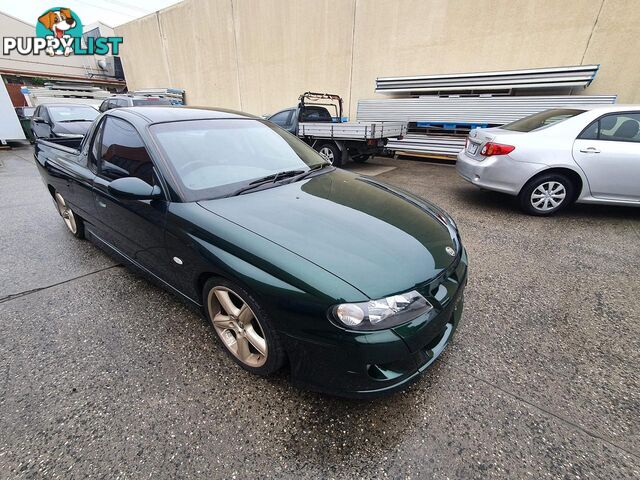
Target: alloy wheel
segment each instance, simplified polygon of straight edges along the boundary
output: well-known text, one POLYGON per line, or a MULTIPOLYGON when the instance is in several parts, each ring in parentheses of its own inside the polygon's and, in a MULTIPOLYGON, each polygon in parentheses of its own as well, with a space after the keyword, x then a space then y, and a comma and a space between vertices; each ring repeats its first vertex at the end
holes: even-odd
POLYGON ((57 192, 55 195, 55 200, 59 213, 62 217, 69 230, 75 235, 77 232, 77 225, 75 217, 70 207, 66 205, 64 198, 57 192))
POLYGON ((565 186, 561 183, 556 181, 547 181, 537 186, 533 191, 531 195, 531 205, 537 210, 547 212, 560 206, 564 201, 567 194, 565 186))
POLYGON ((319 153, 325 157, 328 160, 333 163, 334 161, 334 155, 332 150, 328 147, 322 147, 319 151, 319 153))
POLYGON ((225 346, 237 359, 247 366, 256 368, 264 365, 267 359, 268 351, 267 343, 263 328, 250 306, 234 291, 226 287, 216 286, 210 290, 208 297, 209 310, 214 328, 225 346))

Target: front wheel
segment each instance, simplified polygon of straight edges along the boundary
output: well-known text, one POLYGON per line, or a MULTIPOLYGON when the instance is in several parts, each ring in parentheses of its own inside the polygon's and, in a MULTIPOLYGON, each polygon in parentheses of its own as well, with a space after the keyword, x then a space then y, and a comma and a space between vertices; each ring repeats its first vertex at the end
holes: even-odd
POLYGON ((518 197, 521 208, 527 213, 531 215, 542 216, 547 216, 555 213, 564 208, 571 203, 574 197, 574 185, 567 177, 561 174, 550 173, 552 174, 544 174, 529 181, 522 189, 518 197))
POLYGON ((331 162, 334 166, 338 167, 342 167, 342 153, 338 147, 333 143, 325 143, 320 145, 317 149, 318 153, 324 157, 331 162))
POLYGON ((243 368, 253 373, 263 376, 271 374, 280 369, 284 363, 285 355, 280 339, 267 314, 260 306, 253 296, 242 287, 222 278, 215 277, 207 281, 203 289, 203 297, 205 301, 205 312, 207 317, 212 324, 220 340, 231 358, 243 368))

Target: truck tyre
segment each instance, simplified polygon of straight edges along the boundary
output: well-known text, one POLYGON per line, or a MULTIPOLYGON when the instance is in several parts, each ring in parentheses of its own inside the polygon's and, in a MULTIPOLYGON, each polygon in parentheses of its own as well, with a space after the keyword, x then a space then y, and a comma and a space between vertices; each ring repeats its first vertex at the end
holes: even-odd
POLYGON ((316 147, 317 151, 324 157, 328 160, 331 161, 334 166, 338 167, 342 167, 342 153, 338 147, 333 143, 323 143, 316 147))

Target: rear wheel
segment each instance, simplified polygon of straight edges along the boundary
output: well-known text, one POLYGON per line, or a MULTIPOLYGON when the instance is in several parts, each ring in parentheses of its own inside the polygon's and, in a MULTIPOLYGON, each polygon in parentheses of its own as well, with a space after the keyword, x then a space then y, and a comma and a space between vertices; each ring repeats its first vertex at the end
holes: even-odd
POLYGON ((76 238, 83 239, 84 237, 84 224, 82 220, 79 216, 75 215, 70 206, 66 202, 60 193, 56 192, 54 195, 54 200, 59 213, 63 219, 68 229, 76 238))
POLYGON ((317 147, 317 151, 328 160, 335 166, 338 167, 342 166, 342 153, 336 145, 332 143, 325 143, 317 147))
POLYGON ((203 297, 205 301, 205 311, 225 349, 235 362, 248 371, 262 376, 266 376, 280 369, 284 363, 285 355, 280 339, 268 316, 251 294, 241 287, 225 279, 215 277, 207 281, 203 289, 203 297))
POLYGON ((561 174, 552 173, 538 176, 527 183, 522 189, 518 197, 521 208, 528 214, 539 216, 545 216, 553 214, 564 208, 572 202, 574 198, 575 187, 569 178, 561 174))

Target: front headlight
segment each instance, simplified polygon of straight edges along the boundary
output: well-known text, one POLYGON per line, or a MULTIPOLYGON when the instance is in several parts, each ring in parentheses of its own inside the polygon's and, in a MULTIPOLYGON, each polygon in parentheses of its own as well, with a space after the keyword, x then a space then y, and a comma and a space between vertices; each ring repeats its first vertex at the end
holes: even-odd
POLYGON ((339 304, 332 309, 332 316, 346 327, 358 330, 376 330, 389 328, 414 319, 421 315, 430 311, 434 308, 417 290, 406 293, 392 296, 377 300, 371 300, 367 302, 339 304))

